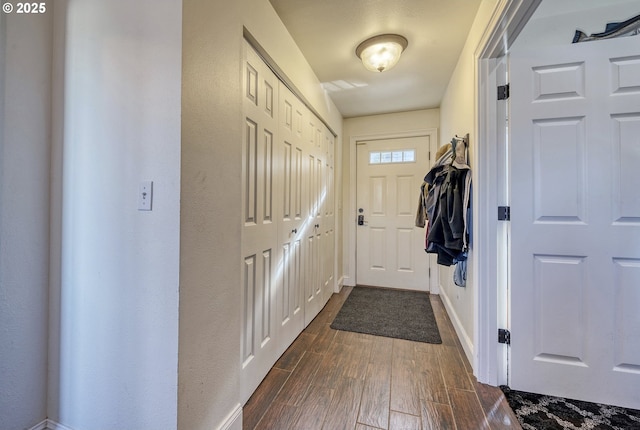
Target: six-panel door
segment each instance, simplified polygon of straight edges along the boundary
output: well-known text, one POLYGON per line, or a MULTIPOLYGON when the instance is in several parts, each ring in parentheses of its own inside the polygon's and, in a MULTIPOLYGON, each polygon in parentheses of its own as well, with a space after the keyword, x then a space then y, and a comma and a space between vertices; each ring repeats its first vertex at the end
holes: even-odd
POLYGON ((243 67, 243 104, 244 120, 242 171, 242 265, 241 269, 242 331, 242 397, 246 401, 278 358, 326 303, 334 289, 334 194, 333 161, 334 137, 325 125, 280 81, 252 48, 245 43, 245 63, 243 67))
POLYGON ((511 172, 511 361, 510 382, 511 388, 604 403, 640 408, 640 191, 640 54, 636 38, 628 37, 511 54, 511 172))

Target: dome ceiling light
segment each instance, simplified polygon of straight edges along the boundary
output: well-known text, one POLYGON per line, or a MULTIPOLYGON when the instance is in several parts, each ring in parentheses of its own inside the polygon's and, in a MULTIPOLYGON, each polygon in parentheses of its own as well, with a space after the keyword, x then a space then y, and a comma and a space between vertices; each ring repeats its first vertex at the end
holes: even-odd
POLYGON ((370 38, 360 43, 356 49, 356 54, 361 60, 366 68, 371 71, 378 72, 382 72, 391 68, 399 61, 400 56, 409 44, 405 37, 395 34, 382 34, 370 38))

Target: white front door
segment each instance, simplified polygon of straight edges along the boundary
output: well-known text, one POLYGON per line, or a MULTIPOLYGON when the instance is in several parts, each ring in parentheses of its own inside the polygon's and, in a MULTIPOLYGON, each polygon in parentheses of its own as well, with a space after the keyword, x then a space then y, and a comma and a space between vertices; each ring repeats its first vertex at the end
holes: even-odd
POLYGON ((512 54, 511 61, 511 198, 511 365, 509 386, 514 389, 618 405, 640 409, 640 37, 628 37, 512 54))
POLYGON ((430 159, 430 148, 436 138, 432 134, 423 136, 357 142, 357 217, 362 217, 361 225, 357 225, 357 284, 363 285, 429 291, 429 258, 424 249, 425 229, 414 226, 421 184, 432 163, 430 159))

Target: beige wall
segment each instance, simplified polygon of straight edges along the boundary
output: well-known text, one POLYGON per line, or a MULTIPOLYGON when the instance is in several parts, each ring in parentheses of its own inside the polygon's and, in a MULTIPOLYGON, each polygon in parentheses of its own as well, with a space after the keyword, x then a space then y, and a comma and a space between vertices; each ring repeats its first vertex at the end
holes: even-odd
POLYGON ((353 193, 351 179, 351 169, 355 167, 355 160, 351 160, 352 151, 351 144, 351 137, 383 134, 403 133, 409 131, 439 128, 440 119, 440 109, 426 109, 399 113, 350 118, 344 120, 342 144, 342 167, 341 171, 342 183, 342 206, 343 210, 342 219, 344 227, 342 237, 342 250, 340 254, 340 260, 342 264, 342 271, 338 272, 344 274, 344 284, 353 286, 355 282, 355 273, 354 260, 355 244, 350 233, 354 225, 356 214, 350 212, 350 202, 356 199, 353 193))
POLYGON ((267 0, 216 1, 184 0, 183 5, 183 43, 181 207, 178 428, 182 430, 215 429, 239 407, 241 316, 240 287, 241 261, 240 235, 241 191, 241 65, 243 26, 247 29, 335 132, 341 134, 342 118, 329 100, 284 26, 267 0))
MULTIPOLYGON (((478 11, 467 40, 451 78, 441 104, 440 140, 441 145, 449 142, 454 135, 462 136, 470 132, 470 140, 469 156, 472 160, 474 155, 479 149, 475 147, 477 138, 473 134, 477 112, 475 106, 475 64, 474 53, 487 26, 498 1, 494 0, 483 0, 478 11)), ((473 361, 475 318, 475 296, 474 269, 470 263, 468 269, 467 286, 463 288, 455 285, 452 279, 453 268, 441 268, 440 275, 441 295, 453 320, 471 364, 473 361)), ((470 254, 469 262, 473 261, 470 254)), ((472 247, 470 253, 474 252, 472 247)))
POLYGON ((1 13, 0 18, 0 380, 0 428, 8 430, 31 428, 46 417, 48 311, 49 231, 49 167, 51 154, 49 140, 51 113, 51 79, 52 49, 50 41, 52 30, 52 14, 24 16, 16 14, 1 13))

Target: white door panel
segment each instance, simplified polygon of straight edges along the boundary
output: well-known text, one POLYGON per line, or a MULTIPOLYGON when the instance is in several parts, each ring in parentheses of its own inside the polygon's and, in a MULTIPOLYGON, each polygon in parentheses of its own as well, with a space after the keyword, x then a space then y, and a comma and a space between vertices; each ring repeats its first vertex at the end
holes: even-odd
POLYGON ((328 128, 324 126, 323 131, 323 138, 325 143, 323 147, 325 154, 324 184, 322 194, 322 198, 324 205, 324 218, 322 226, 322 231, 324 235, 323 264, 322 294, 324 303, 326 303, 334 292, 335 284, 334 248, 335 244, 335 179, 334 164, 335 138, 328 128))
POLYGON ((628 37, 511 54, 512 129, 511 162, 511 253, 511 388, 640 408, 640 282, 640 105, 640 51, 636 38, 628 37))
POLYGON ((275 137, 278 131, 278 79, 251 48, 245 46, 245 63, 243 69, 244 86, 243 103, 244 120, 242 176, 243 185, 242 206, 243 215, 242 232, 242 285, 241 290, 243 331, 242 336, 243 398, 247 398, 271 366, 280 354, 277 342, 276 311, 276 289, 275 278, 278 255, 277 221, 274 211, 279 204, 279 193, 275 192, 278 183, 276 163, 274 159, 275 147, 275 137))
POLYGON ((304 291, 305 277, 303 256, 305 219, 308 215, 304 202, 308 200, 307 189, 304 183, 304 144, 303 125, 307 120, 309 112, 302 103, 284 84, 280 83, 279 91, 280 125, 279 129, 277 155, 279 159, 278 171, 281 172, 280 191, 282 195, 282 204, 279 212, 279 244, 281 268, 276 280, 279 289, 278 300, 278 321, 280 333, 278 341, 282 351, 293 341, 304 328, 304 291))
POLYGON ((241 397, 246 401, 279 357, 326 304, 333 290, 335 252, 334 217, 334 136, 310 110, 281 82, 253 49, 245 43, 245 61, 242 68, 244 121, 242 171, 242 258, 240 299, 242 303, 242 368, 241 397))
POLYGON ((314 117, 309 120, 307 128, 307 137, 309 176, 308 186, 309 194, 309 206, 308 226, 305 230, 307 239, 307 248, 308 252, 306 272, 307 276, 305 303, 305 324, 310 323, 323 307, 325 303, 322 291, 322 249, 323 237, 322 232, 324 203, 323 190, 324 192, 323 161, 326 154, 321 153, 324 141, 322 137, 322 124, 314 117))
POLYGON ((424 250, 424 242, 425 230, 415 226, 415 222, 418 198, 423 179, 432 164, 429 159, 431 135, 417 137, 389 139, 358 142, 357 151, 357 216, 363 216, 366 224, 357 226, 357 284, 428 291, 429 287, 429 257, 424 250), (393 162, 393 155, 400 157, 403 150, 415 150, 415 159, 408 162, 393 162), (370 163, 372 152, 374 157, 382 157, 379 162, 370 163))

